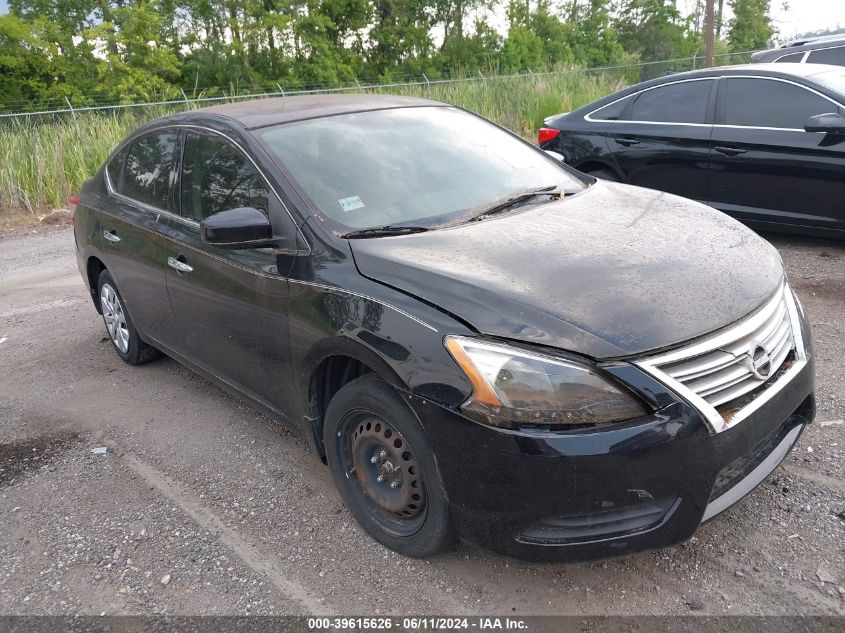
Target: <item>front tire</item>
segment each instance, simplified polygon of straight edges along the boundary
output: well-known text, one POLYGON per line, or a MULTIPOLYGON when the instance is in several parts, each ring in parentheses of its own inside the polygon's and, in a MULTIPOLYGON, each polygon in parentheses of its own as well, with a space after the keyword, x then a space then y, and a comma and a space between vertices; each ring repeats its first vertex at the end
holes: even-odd
POLYGON ((432 556, 452 544, 453 538, 447 502, 430 447, 415 417, 395 390, 373 374, 368 374, 352 381, 339 390, 329 403, 325 418, 324 440, 328 464, 339 492, 357 520, 374 539, 389 548, 406 556, 421 558, 432 556))
POLYGON ((102 313, 107 332, 115 350, 122 360, 131 365, 141 365, 154 359, 161 355, 159 351, 141 340, 131 318, 114 280, 107 270, 103 270, 98 279, 98 294, 102 313))

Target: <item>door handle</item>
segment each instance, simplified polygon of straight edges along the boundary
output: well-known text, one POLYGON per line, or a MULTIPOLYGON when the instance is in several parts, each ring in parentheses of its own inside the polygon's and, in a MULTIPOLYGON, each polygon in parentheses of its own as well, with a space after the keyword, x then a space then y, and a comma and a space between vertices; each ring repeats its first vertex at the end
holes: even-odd
POLYGON ((628 147, 635 145, 640 143, 640 141, 634 139, 626 138, 614 138, 614 141, 618 144, 628 147))
POLYGON ((736 156, 741 154, 746 153, 747 150, 736 148, 726 147, 722 146, 714 147, 714 150, 726 156, 736 156))
POLYGON ((121 238, 116 235, 114 231, 103 231, 103 237, 110 242, 117 243, 121 241, 121 238))
POLYGON ((181 273, 188 273, 193 271, 193 267, 186 263, 172 256, 168 258, 168 265, 172 268, 181 273))

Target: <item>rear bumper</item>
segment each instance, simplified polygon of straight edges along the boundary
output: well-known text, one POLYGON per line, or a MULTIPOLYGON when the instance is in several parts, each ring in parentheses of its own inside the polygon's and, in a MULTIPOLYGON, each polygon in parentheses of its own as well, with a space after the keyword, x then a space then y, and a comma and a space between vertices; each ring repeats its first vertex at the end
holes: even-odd
POLYGON ((91 226, 90 214, 85 213, 84 207, 78 207, 75 217, 74 230, 75 251, 78 269, 95 307, 99 314, 101 311, 97 294, 96 279, 89 278, 88 261, 89 257, 95 254, 90 242, 95 239, 95 234, 91 226), (89 240, 86 244, 86 230, 88 234, 87 239, 89 240))
POLYGON ((463 538, 502 553, 524 559, 575 561, 629 554, 641 550, 664 547, 688 539, 699 526, 748 494, 781 462, 815 414, 813 358, 810 349, 805 367, 751 416, 726 431, 714 434, 698 411, 643 372, 637 374, 638 388, 649 392, 665 405, 649 418, 603 430, 556 433, 533 430, 514 431, 483 426, 454 411, 406 393, 406 399, 417 414, 433 446, 456 526, 463 538))

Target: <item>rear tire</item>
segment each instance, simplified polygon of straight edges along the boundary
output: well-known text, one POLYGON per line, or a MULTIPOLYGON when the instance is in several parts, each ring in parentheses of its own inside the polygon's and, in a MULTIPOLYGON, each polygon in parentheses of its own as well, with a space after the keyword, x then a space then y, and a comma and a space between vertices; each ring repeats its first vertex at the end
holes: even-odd
POLYGON ((454 540, 446 497, 437 470, 431 449, 416 418, 395 390, 373 374, 367 374, 350 382, 339 390, 329 403, 325 417, 324 440, 328 464, 338 490, 355 517, 372 538, 389 548, 406 556, 422 558, 431 556, 451 545, 454 540))
POLYGON ((114 280, 107 270, 103 270, 99 276, 97 286, 101 309, 107 332, 115 350, 122 360, 131 365, 141 365, 159 357, 160 351, 144 342, 140 338, 114 280))
POLYGON ((590 175, 598 179, 607 181, 612 182, 621 182, 621 181, 617 174, 608 169, 599 169, 588 172, 590 175))

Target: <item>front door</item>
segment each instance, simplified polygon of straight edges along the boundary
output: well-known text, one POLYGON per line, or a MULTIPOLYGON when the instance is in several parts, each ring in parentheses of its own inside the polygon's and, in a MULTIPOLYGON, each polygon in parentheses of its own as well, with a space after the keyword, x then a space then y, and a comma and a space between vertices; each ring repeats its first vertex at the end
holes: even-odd
POLYGON ((278 269, 289 264, 291 259, 280 257, 271 249, 225 249, 201 242, 199 222, 214 213, 240 207, 252 207, 270 215, 271 223, 280 204, 248 158, 220 135, 191 130, 184 134, 179 191, 180 220, 171 224, 166 273, 168 291, 179 335, 176 351, 203 369, 282 413, 288 413, 293 393, 293 380, 288 341, 288 293, 287 270, 278 269))
POLYGON ((706 202, 708 167, 712 126, 708 123, 713 79, 682 81, 645 90, 632 99, 619 119, 609 123, 606 133, 610 152, 629 184, 655 189, 706 202))
POLYGON ((813 115, 840 111, 839 106, 823 95, 795 83, 774 78, 728 77, 721 80, 717 110, 717 124, 714 129, 711 163, 711 203, 741 220, 760 222, 771 222, 845 231, 845 137, 803 131, 806 120, 813 115))

